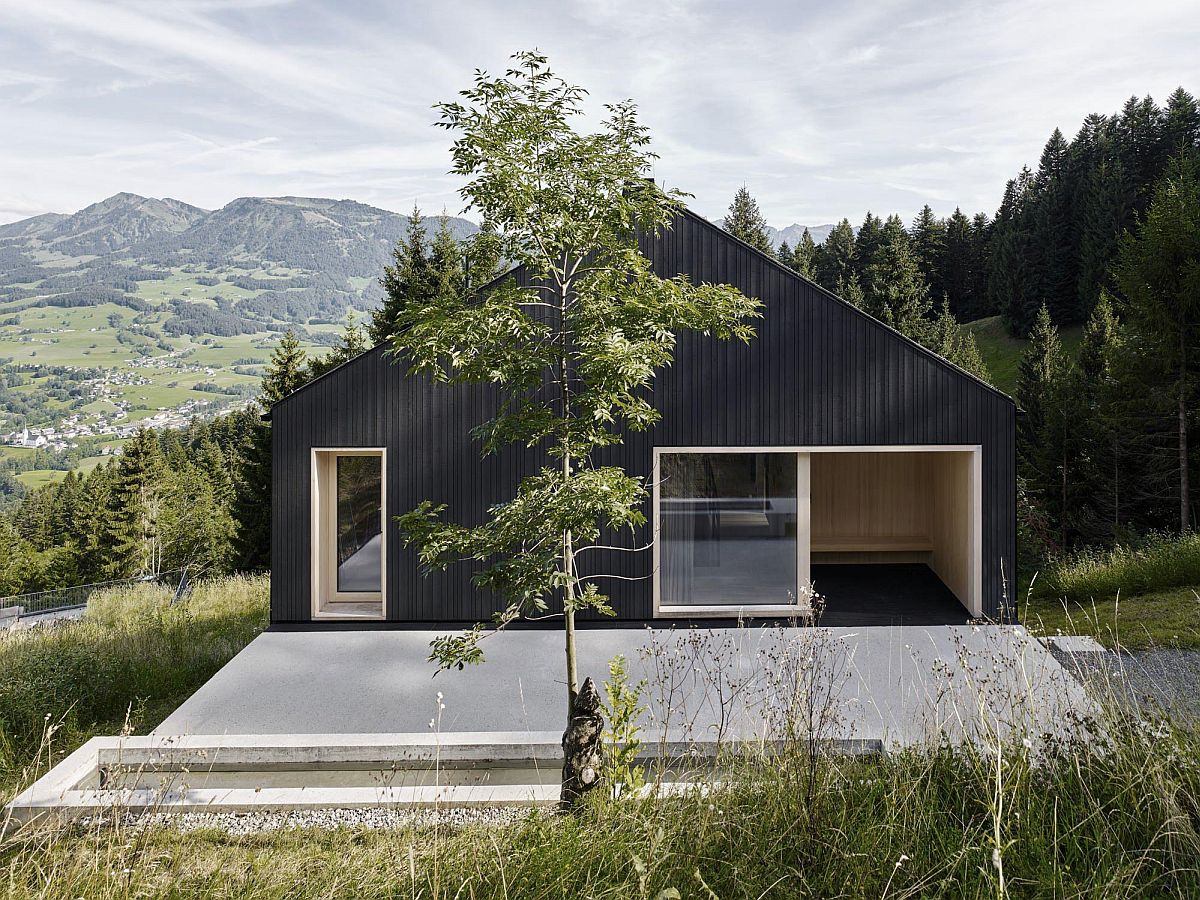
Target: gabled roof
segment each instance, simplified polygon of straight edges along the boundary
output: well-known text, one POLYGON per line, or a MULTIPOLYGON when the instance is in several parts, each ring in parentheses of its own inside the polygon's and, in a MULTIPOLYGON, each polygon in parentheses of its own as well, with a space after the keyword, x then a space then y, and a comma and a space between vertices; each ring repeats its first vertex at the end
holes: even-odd
MULTIPOLYGON (((1016 405, 1012 398, 979 376, 962 368, 810 279, 781 263, 773 256, 763 252, 726 231, 688 208, 682 207, 682 215, 716 232, 722 239, 730 241, 757 256, 783 275, 807 285, 828 299, 840 304, 875 327, 883 330, 893 338, 907 344, 954 374, 969 380, 1016 405)), ((342 369, 375 352, 386 352, 390 342, 384 341, 348 360, 308 382, 278 401, 262 417, 269 421, 274 409, 316 384, 339 373, 342 369)), ((501 274, 479 290, 484 291, 519 272, 522 267, 518 266, 501 274)))

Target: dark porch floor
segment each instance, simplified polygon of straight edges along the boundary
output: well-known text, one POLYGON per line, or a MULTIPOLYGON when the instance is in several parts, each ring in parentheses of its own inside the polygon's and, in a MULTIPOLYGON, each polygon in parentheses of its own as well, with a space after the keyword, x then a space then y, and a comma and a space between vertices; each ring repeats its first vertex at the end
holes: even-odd
POLYGON ((810 568, 815 589, 827 602, 819 624, 827 626, 909 625, 960 625, 968 622, 970 615, 954 595, 927 565, 920 563, 900 564, 815 564, 810 568))

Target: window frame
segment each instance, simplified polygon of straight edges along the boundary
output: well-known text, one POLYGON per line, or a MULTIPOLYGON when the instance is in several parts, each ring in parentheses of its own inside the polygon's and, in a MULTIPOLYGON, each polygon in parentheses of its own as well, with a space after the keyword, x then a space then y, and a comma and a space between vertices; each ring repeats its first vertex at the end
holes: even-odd
POLYGON ((790 447, 714 447, 697 446, 693 447, 655 447, 653 451, 652 474, 653 582, 653 613, 655 618, 716 617, 739 618, 746 617, 748 613, 757 616, 789 617, 809 613, 809 608, 802 600, 806 593, 811 593, 810 552, 810 504, 811 500, 809 455, 790 447), (790 604, 716 605, 667 605, 662 603, 661 594, 660 538, 661 520, 660 464, 662 455, 707 454, 789 454, 796 456, 797 475, 796 486, 797 518, 796 552, 797 556, 795 602, 790 604))
POLYGON ((387 447, 313 447, 310 460, 311 496, 310 519, 311 615, 314 620, 385 620, 387 613, 387 447), (339 457, 365 457, 378 457, 380 461, 380 590, 368 592, 346 592, 337 590, 336 539, 336 468, 339 457), (373 610, 364 609, 366 605, 376 606, 373 610))

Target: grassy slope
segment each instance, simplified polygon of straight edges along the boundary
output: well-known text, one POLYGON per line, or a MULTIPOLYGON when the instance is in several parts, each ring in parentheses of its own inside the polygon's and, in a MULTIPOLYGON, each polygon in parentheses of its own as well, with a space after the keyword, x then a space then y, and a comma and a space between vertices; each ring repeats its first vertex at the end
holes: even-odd
POLYGON ((183 605, 169 608, 170 591, 145 585, 95 598, 84 622, 61 627, 0 632, 0 794, 47 767, 42 740, 47 725, 54 727, 50 761, 55 762, 95 734, 115 734, 127 727, 140 734, 154 727, 266 626, 268 579, 263 577, 201 582, 183 605))
MULTIPOLYGON (((1015 394, 1018 370, 1021 355, 1028 344, 1027 340, 1013 337, 1007 333, 999 315, 967 323, 960 327, 974 335, 982 356, 992 376, 993 385, 1010 396, 1015 394)), ((1074 326, 1060 330, 1064 349, 1074 355, 1078 348, 1082 334, 1082 327, 1074 326)))
POLYGON ((1022 619, 1034 634, 1091 634, 1107 646, 1140 649, 1156 646, 1200 649, 1200 535, 1154 539, 1141 548, 1118 547, 1110 551, 1085 551, 1045 568, 1022 603, 1022 619))

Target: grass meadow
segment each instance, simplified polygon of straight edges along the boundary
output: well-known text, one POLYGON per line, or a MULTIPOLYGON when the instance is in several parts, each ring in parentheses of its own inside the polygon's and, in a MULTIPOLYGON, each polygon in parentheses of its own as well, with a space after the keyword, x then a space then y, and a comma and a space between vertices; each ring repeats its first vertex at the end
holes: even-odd
MULTIPOLYGON (((1131 720, 1113 702, 1098 740, 1048 744, 984 736, 975 744, 863 756, 825 754, 818 732, 784 727, 781 749, 730 756, 719 777, 685 796, 655 801, 596 793, 574 816, 540 810, 512 824, 455 827, 430 819, 387 829, 294 827, 237 836, 214 828, 183 831, 160 819, 36 825, 9 832, 0 842, 0 895, 16 897, 389 898, 579 898, 970 897, 1200 897, 1200 737, 1165 720, 1131 720)), ((84 623, 0 637, 0 727, 4 792, 10 794, 92 734, 149 729, 264 626, 267 580, 235 578, 201 584, 183 606, 170 607, 165 593, 145 585, 98 597, 84 623)), ((1102 590, 1114 566, 1136 580, 1135 572, 1175 572, 1163 558, 1191 559, 1185 546, 1064 562, 1053 583, 1079 599, 1102 590)))

